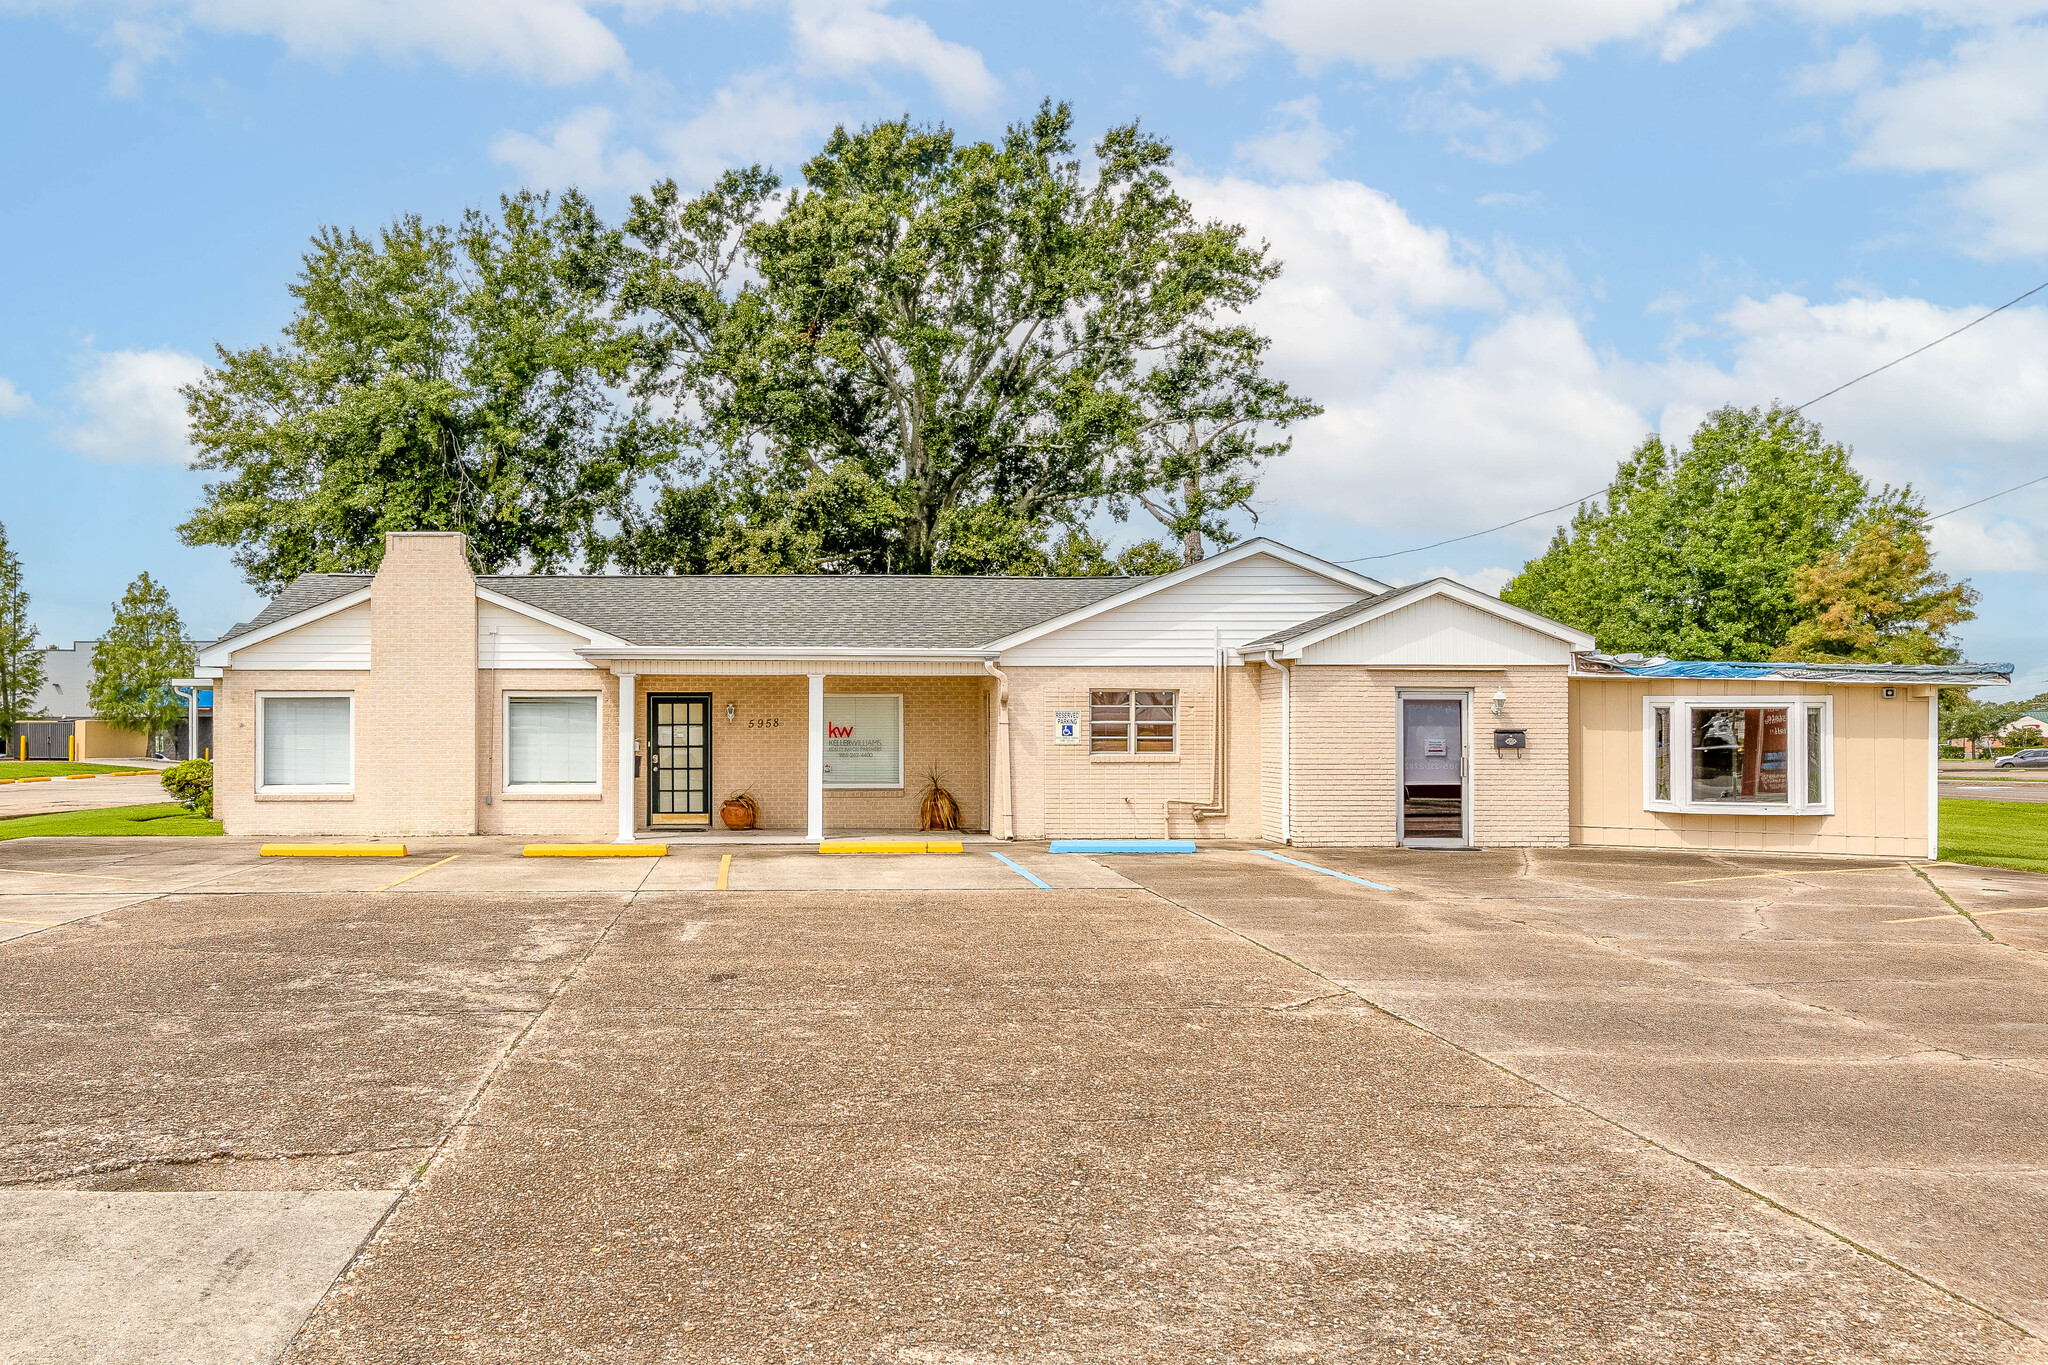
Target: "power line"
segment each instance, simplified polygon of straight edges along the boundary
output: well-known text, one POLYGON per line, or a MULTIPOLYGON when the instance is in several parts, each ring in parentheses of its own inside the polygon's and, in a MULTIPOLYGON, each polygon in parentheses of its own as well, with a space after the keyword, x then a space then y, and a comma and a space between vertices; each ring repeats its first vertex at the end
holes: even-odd
MULTIPOLYGON (((1948 340, 2048 288, 2047 280, 1948 333, 1787 410, 1796 413, 1948 340)), ((1482 537, 1591 500, 1607 491, 1607 486, 1550 508, 1539 510, 1487 529, 1407 549, 1334 561, 1343 564, 1368 562, 1416 553, 1482 537)), ((2048 474, 1928 518, 1929 521, 1939 519, 2048 479, 2048 474)))

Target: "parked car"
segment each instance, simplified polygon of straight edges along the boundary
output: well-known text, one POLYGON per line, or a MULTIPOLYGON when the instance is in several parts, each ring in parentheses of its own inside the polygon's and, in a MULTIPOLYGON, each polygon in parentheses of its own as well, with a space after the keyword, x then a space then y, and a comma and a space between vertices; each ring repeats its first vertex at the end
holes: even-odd
POLYGON ((2031 748, 2018 751, 1995 760, 1993 768, 2037 767, 2048 768, 2048 748, 2031 748))

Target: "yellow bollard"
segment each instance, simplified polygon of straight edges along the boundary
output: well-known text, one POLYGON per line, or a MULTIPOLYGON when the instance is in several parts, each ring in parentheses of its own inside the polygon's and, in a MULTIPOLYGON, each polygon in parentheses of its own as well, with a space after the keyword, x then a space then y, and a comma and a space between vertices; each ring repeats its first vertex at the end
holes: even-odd
POLYGON ((67 737, 68 744, 67 749, 69 761, 77 762, 77 737, 75 732, 67 737))

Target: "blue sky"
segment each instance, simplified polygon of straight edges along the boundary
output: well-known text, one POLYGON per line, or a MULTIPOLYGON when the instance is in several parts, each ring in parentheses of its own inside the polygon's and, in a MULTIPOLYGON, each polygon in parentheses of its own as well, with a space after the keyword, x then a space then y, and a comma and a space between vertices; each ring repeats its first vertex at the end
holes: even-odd
MULTIPOLYGON (((124 584, 144 568, 168 582, 195 633, 214 634, 259 606, 222 550, 181 547, 173 529, 198 497, 175 391, 212 353, 274 338, 305 240, 323 223, 371 228, 403 211, 448 218, 520 185, 581 185, 611 215, 658 174, 700 184, 726 165, 762 160, 792 169, 833 125, 907 113, 987 136, 1049 96, 1072 100, 1084 132, 1136 117, 1173 140, 1186 193, 1272 242, 1288 270, 1257 308, 1279 370, 1328 408, 1266 478, 1258 529, 1335 559, 1377 554, 1475 530, 1595 488, 1647 430, 1680 437, 1720 402, 1803 401, 2048 278, 2048 0, 1444 0, 1393 6, 1351 0, 1000 6, 916 0, 0 0, 0 148, 10 209, 0 223, 0 450, 10 495, 0 515, 26 565, 37 623, 53 642, 98 634, 124 584)), ((1937 512, 2048 471, 2048 292, 1812 410, 1873 481, 1913 482, 1937 512)), ((2048 484, 1937 522, 1942 565, 1982 589, 1981 617, 1963 632, 1972 658, 2017 660, 2032 691, 2048 686, 2048 484)), ((1552 517, 1480 540, 1360 566, 1387 579, 1451 572, 1492 589, 1548 536, 1552 517)))

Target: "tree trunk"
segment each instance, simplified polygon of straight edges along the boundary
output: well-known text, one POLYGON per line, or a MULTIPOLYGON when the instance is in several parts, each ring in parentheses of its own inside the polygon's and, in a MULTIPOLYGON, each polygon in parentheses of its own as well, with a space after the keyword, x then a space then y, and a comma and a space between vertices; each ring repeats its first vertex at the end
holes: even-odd
MULTIPOLYGON (((1199 522, 1190 525, 1183 535, 1183 553, 1184 565, 1192 565, 1204 559, 1204 547, 1199 522)), ((1192 517, 1198 513, 1201 495, 1198 480, 1190 477, 1183 480, 1184 511, 1192 517)))

